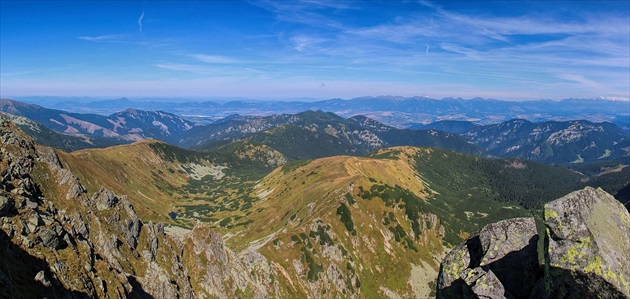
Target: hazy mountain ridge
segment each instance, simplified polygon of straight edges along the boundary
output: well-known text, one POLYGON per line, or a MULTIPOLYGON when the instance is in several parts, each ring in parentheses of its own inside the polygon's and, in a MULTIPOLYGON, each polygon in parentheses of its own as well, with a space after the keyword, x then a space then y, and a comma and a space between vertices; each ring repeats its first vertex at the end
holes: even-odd
MULTIPOLYGON (((595 122, 614 121, 620 115, 624 115, 627 120, 618 120, 627 126, 630 113, 627 101, 615 101, 600 99, 567 99, 559 101, 546 100, 526 101, 506 101, 478 98, 469 99, 455 98, 436 99, 424 97, 375 96, 377 97, 360 97, 347 100, 335 99, 308 102, 292 101, 265 101, 241 100, 223 103, 208 101, 190 101, 182 100, 170 102, 166 100, 134 101, 126 99, 93 101, 73 101, 60 104, 53 100, 47 101, 39 100, 51 108, 104 114, 108 115, 127 108, 133 108, 147 110, 160 110, 201 120, 205 118, 218 119, 232 114, 251 115, 293 114, 308 110, 324 110, 346 117, 357 115, 363 115, 392 126, 403 127, 411 123, 429 123, 441 120, 451 120, 472 121, 484 124, 498 123, 516 118, 523 118, 535 122, 554 120, 564 120, 583 119, 595 122)), ((37 98, 23 98, 37 103, 37 98)))
POLYGON ((193 127, 194 123, 183 119, 173 114, 156 111, 141 111, 130 109, 107 116, 95 114, 83 114, 45 108, 40 106, 23 103, 6 99, 0 99, 0 111, 29 118, 53 130, 69 134, 79 134, 94 137, 102 137, 109 138, 123 142, 136 141, 149 138, 153 138, 161 140, 172 140, 173 136, 177 136, 193 127))
POLYGON ((197 127, 184 134, 183 144, 198 150, 209 150, 235 140, 249 140, 267 145, 278 150, 286 156, 292 159, 309 159, 334 155, 358 155, 365 154, 384 147, 407 145, 408 146, 428 146, 445 148, 475 154, 483 154, 483 150, 455 134, 432 130, 428 131, 411 130, 394 128, 363 116, 357 116, 345 119, 332 113, 319 111, 308 111, 297 114, 263 117, 243 120, 239 118, 206 126, 197 127))
POLYGON ((597 123, 581 120, 562 122, 553 121, 537 123, 517 119, 495 125, 477 126, 461 135, 495 155, 503 157, 517 157, 549 163, 572 163, 592 162, 604 159, 612 159, 630 155, 630 136, 614 124, 608 123, 597 123))
POLYGON ((419 130, 433 129, 457 134, 462 134, 467 132, 477 126, 475 123, 466 121, 441 120, 443 121, 439 121, 427 124, 423 124, 419 123, 409 124, 407 127, 408 129, 419 130))
MULTIPOLYGON (((33 117, 51 129, 71 135, 79 135, 88 142, 49 143, 49 145, 75 149, 104 146, 151 138, 198 150, 206 150, 220 147, 233 141, 244 140, 266 145, 281 151, 284 156, 293 159, 308 159, 340 154, 356 155, 365 154, 383 147, 404 145, 441 147, 481 155, 488 153, 501 157, 517 157, 549 163, 579 163, 624 158, 630 156, 630 135, 612 123, 592 123, 584 120, 563 122, 551 121, 537 123, 516 119, 493 125, 477 125, 470 122, 454 121, 441 121, 426 125, 415 124, 414 128, 435 128, 431 130, 398 129, 361 115, 354 116, 346 119, 330 112, 314 111, 266 116, 248 116, 232 115, 207 125, 196 125, 175 115, 158 111, 145 111, 130 109, 106 117, 92 114, 73 114, 9 100, 1 100, 0 110, 33 117), (440 130, 455 132, 448 133, 440 130)), ((395 100, 403 103, 409 99, 395 100)))
POLYGON ((12 115, 4 112, 0 112, 0 118, 4 118, 9 120, 30 136, 36 143, 49 146, 67 151, 71 151, 88 148, 101 148, 119 144, 123 142, 106 138, 92 136, 64 134, 50 129, 26 117, 12 115))

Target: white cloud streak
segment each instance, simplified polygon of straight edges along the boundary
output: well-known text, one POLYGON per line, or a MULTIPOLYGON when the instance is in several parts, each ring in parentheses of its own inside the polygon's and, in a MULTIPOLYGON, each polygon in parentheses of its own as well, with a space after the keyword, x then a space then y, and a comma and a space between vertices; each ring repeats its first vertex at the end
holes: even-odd
POLYGON ((143 23, 142 23, 145 13, 143 9, 142 12, 139 18, 138 19, 138 29, 140 33, 143 33, 143 23))
POLYGON ((110 35, 88 36, 80 36, 76 38, 78 39, 93 42, 108 42, 115 41, 121 38, 122 36, 120 35, 112 34, 110 35))
POLYGON ((223 56, 215 55, 198 54, 194 54, 189 56, 203 62, 207 63, 220 64, 227 64, 236 63, 239 61, 238 60, 223 56))

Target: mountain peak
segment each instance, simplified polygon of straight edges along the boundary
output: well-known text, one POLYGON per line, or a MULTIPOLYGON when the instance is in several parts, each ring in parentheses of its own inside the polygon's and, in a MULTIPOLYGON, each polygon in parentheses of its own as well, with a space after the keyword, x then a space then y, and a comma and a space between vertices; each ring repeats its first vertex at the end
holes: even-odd
MULTIPOLYGON (((135 114, 139 112, 142 112, 140 111, 142 110, 140 110, 133 108, 128 108, 122 111, 124 113, 128 113, 135 114)), ((144 112, 146 111, 142 111, 143 113, 144 112)))

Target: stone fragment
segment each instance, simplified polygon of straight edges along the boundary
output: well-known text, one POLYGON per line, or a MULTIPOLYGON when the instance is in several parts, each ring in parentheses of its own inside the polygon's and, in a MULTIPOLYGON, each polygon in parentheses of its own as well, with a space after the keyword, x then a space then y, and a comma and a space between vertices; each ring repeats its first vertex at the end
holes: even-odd
POLYGON ((53 230, 46 228, 41 228, 37 233, 38 236, 42 242, 43 245, 50 248, 55 249, 59 249, 62 247, 63 243, 62 239, 60 239, 57 233, 53 230))
POLYGON ((29 198, 28 197, 25 201, 26 207, 30 209, 35 210, 38 206, 38 202, 29 198))
POLYGON ((47 276, 43 270, 42 270, 38 272, 34 278, 34 280, 39 282, 46 287, 50 287, 51 285, 50 281, 47 276))
POLYGON ((98 211, 106 210, 114 207, 118 202, 118 197, 112 192, 106 189, 102 188, 92 196, 91 200, 95 205, 98 211))
POLYGON ((484 272, 474 283, 472 287, 472 292, 480 298, 497 299, 509 298, 513 298, 512 294, 507 293, 502 283, 494 274, 490 269, 488 272, 484 272))
POLYGON ((14 212, 15 208, 15 203, 13 199, 2 195, 0 195, 0 217, 7 216, 11 215, 14 212))
POLYGON ((33 213, 28 219, 28 221, 27 225, 30 231, 30 232, 34 232, 37 228, 39 226, 43 225, 43 222, 40 217, 37 213, 33 213))

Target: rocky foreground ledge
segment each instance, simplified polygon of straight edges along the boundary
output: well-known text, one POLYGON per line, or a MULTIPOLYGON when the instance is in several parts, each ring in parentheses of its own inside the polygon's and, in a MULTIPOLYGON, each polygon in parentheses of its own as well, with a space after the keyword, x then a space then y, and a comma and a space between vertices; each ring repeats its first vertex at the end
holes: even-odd
POLYGON ((624 206, 603 190, 587 187, 544 205, 544 252, 537 251, 538 234, 534 218, 519 218, 506 220, 488 225, 451 251, 442 262, 438 279, 437 298, 630 298, 630 215, 624 206), (539 263, 539 257, 544 257, 544 263, 539 263))
POLYGON ((7 120, 0 118, 0 298, 236 298, 240 297, 267 298, 276 294, 278 283, 272 277, 275 268, 261 255, 254 251, 237 254, 226 247, 220 235, 201 225, 197 226, 180 240, 166 235, 162 224, 142 223, 127 197, 117 195, 106 189, 99 190, 91 195, 73 174, 61 164, 55 151, 50 148, 35 145, 29 137, 7 120))

